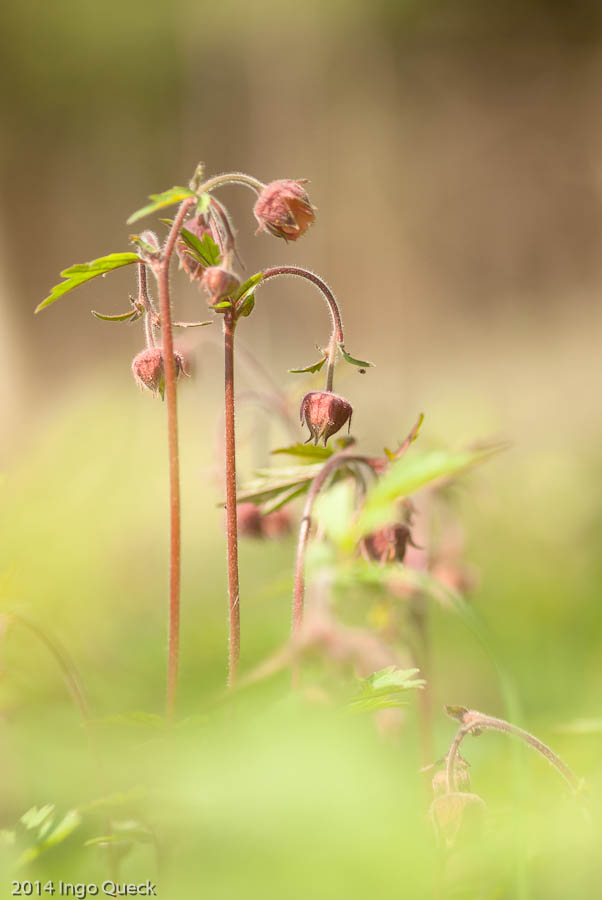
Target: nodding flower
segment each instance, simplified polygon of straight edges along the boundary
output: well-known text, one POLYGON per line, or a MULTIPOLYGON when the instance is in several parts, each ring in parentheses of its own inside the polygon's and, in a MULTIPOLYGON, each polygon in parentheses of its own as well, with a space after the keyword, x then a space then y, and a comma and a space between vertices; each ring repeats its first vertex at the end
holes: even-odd
POLYGON ((258 233, 264 230, 287 241, 295 241, 305 233, 309 227, 315 220, 315 211, 303 186, 307 180, 277 180, 266 185, 259 195, 254 207, 254 214, 259 224, 258 233))
POLYGON ((352 406, 347 400, 329 391, 315 391, 306 394, 302 401, 300 411, 301 422, 306 424, 309 429, 310 437, 306 443, 313 440, 316 445, 322 439, 325 447, 329 438, 338 431, 347 423, 351 424, 352 406))
MULTIPOLYGON (((132 362, 132 372, 137 383, 143 390, 147 390, 164 399, 165 381, 163 351, 161 347, 151 347, 139 352, 132 362)), ((178 352, 174 350, 174 359, 177 378, 182 373, 187 374, 184 367, 184 357, 178 352)))

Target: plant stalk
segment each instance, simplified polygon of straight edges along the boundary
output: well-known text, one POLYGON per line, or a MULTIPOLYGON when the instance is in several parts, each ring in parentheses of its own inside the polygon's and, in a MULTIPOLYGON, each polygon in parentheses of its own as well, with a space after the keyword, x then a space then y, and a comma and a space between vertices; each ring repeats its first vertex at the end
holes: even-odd
POLYGON ((227 547, 229 610, 229 632, 228 687, 232 687, 236 679, 240 654, 240 620, 237 523, 236 482, 235 406, 234 385, 234 334, 236 325, 234 310, 227 310, 224 316, 224 373, 225 395, 225 470, 226 492, 227 547))
POLYGON ((169 626, 166 716, 169 721, 173 720, 176 704, 179 656, 180 599, 181 577, 181 521, 176 377, 169 285, 169 263, 174 250, 179 231, 190 207, 196 202, 191 197, 181 203, 166 240, 157 270, 163 358, 167 412, 168 447, 170 495, 170 551, 169 574, 169 626))
POLYGON ((579 789, 579 781, 569 767, 545 744, 536 737, 525 730, 502 719, 486 715, 474 710, 466 710, 461 718, 462 724, 454 738, 447 755, 446 774, 446 792, 457 791, 455 764, 457 753, 464 738, 469 733, 480 730, 492 730, 516 736, 525 742, 545 758, 556 769, 575 792, 579 789))

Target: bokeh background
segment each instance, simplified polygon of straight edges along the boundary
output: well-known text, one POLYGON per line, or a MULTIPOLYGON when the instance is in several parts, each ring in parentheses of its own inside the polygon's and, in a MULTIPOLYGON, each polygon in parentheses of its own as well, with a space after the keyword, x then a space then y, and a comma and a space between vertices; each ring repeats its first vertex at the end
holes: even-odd
MULTIPOLYGON (((133 284, 127 270, 87 285, 34 318, 33 309, 66 266, 128 247, 127 217, 149 193, 187 182, 199 159, 210 172, 245 170, 262 179, 308 177, 318 223, 297 245, 254 234, 250 192, 231 186, 220 193, 233 215, 248 272, 277 263, 307 264, 332 284, 343 306, 348 350, 377 364, 365 376, 341 366, 338 387, 354 404, 354 433, 368 453, 396 443, 424 410, 423 444, 461 446, 478 438, 505 438, 513 447, 476 476, 456 500, 469 560, 481 573, 472 601, 494 636, 497 655, 512 678, 522 723, 549 740, 590 785, 594 814, 588 826, 565 804, 553 775, 529 757, 517 799, 516 762, 501 737, 475 742, 470 758, 493 817, 485 837, 452 866, 453 897, 594 897, 600 785, 602 667, 600 390, 602 161, 602 9, 594 0, 493 3, 464 0, 253 2, 27 2, 2 12, 0 275, 0 493, 0 594, 3 610, 19 609, 57 634, 78 664, 98 717, 163 708, 165 638, 166 488, 164 408, 136 391, 128 366, 143 342, 139 328, 97 322, 89 311, 122 312, 133 284)), ((123 790, 152 780, 160 798, 139 814, 185 833, 165 852, 179 859, 169 897, 300 897, 429 896, 434 865, 420 785, 413 713, 399 741, 382 744, 369 721, 353 724, 271 693, 203 731, 206 704, 223 682, 226 635, 219 445, 220 324, 183 338, 195 375, 181 390, 184 511, 182 710, 201 717, 175 762, 155 735, 124 726, 105 736, 109 789, 123 790)), ((49 657, 16 628, 2 648, 1 827, 9 828, 29 806, 51 803, 64 812, 103 794, 88 765, 84 738, 49 657)), ((311 288, 285 282, 264 288, 241 338, 295 402, 312 382, 285 370, 312 361, 329 322, 311 288)), ((287 638, 293 542, 242 547, 244 665, 250 667, 287 638)), ((461 703, 502 715, 505 710, 496 670, 463 623, 435 608, 432 623, 434 704, 461 703)), ((100 832, 88 824, 40 860, 30 877, 102 882, 103 859, 82 842, 100 832)), ((239 409, 243 478, 285 437, 248 402, 239 409)), ((205 297, 174 276, 180 318, 205 318, 205 297)), ((123 861, 126 880, 154 877, 150 852, 139 846, 123 861)), ((441 713, 436 722, 438 750, 442 755, 454 729, 441 713)), ((240 391, 258 387, 243 366, 240 391)))

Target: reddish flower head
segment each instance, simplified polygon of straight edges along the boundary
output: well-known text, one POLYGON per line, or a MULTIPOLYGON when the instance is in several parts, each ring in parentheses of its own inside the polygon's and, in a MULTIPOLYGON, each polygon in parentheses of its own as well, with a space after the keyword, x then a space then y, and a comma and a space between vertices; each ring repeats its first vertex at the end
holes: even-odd
MULTIPOLYGON (((151 347, 139 352, 132 362, 132 370, 135 380, 142 389, 151 391, 155 396, 160 395, 163 400, 165 384, 163 356, 162 347, 151 347)), ((179 352, 174 351, 174 359, 176 367, 176 378, 182 373, 186 374, 184 367, 184 359, 179 352)))
POLYGON ((307 180, 277 180, 266 185, 258 197, 254 207, 254 214, 259 224, 258 232, 265 230, 288 241, 294 241, 303 235, 315 219, 315 213, 308 196, 303 186, 307 180))
POLYGON ((241 537, 248 537, 259 538, 263 536, 263 517, 258 507, 253 502, 245 502, 237 504, 237 520, 238 532, 241 537))
MULTIPOLYGON (((179 258, 181 268, 185 270, 191 281, 201 279, 205 270, 205 268, 195 257, 181 235, 176 244, 176 252, 179 258)), ((201 240, 207 234, 212 235, 212 232, 207 221, 203 215, 198 215, 185 221, 183 227, 201 240)))
POLYGON ((336 433, 347 423, 351 424, 352 409, 351 404, 343 398, 329 391, 317 391, 306 394, 302 401, 300 411, 301 422, 308 426, 310 433, 309 443, 312 439, 317 446, 318 440, 323 440, 325 447, 329 437, 336 433))

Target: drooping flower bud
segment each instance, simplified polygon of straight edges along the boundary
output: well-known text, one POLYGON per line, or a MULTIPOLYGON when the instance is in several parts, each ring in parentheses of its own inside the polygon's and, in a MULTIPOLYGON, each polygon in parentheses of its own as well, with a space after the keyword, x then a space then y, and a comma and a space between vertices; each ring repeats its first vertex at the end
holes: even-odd
POLYGON ((218 266, 212 266, 205 270, 202 281, 203 286, 209 295, 211 304, 217 303, 233 294, 236 289, 240 286, 240 281, 236 275, 226 268, 218 266))
POLYGON ((347 423, 351 424, 352 406, 347 400, 329 391, 316 391, 306 394, 301 403, 300 414, 301 422, 308 426, 310 433, 310 437, 307 442, 313 440, 316 445, 322 439, 325 447, 329 437, 336 433, 347 423))
POLYGON ((266 514, 263 518, 263 527, 264 533, 267 538, 277 539, 282 538, 292 531, 292 522, 290 514, 286 508, 278 509, 266 514))
MULTIPOLYGON (((132 362, 132 372, 137 383, 142 389, 151 391, 155 396, 160 395, 163 400, 164 395, 165 381, 163 354, 162 347, 151 347, 139 352, 132 362)), ((177 378, 182 372, 186 374, 182 355, 174 350, 174 359, 177 378)))
MULTIPOLYGON (((180 236, 176 243, 176 252, 180 261, 180 265, 188 274, 191 281, 198 280, 202 278, 206 268, 196 259, 186 241, 180 236)), ((212 235, 210 226, 204 215, 198 215, 183 222, 183 227, 201 240, 207 234, 212 235)))
POLYGON ((254 214, 259 224, 258 232, 265 230, 288 241, 295 241, 305 233, 308 228, 315 220, 315 213, 308 196, 303 186, 308 181, 304 180, 277 180, 266 185, 258 197, 254 207, 254 214))
POLYGON ((361 549, 369 559, 381 563, 402 562, 405 556, 408 543, 411 543, 411 536, 410 527, 404 523, 396 523, 378 530, 366 536, 362 541, 361 549))

